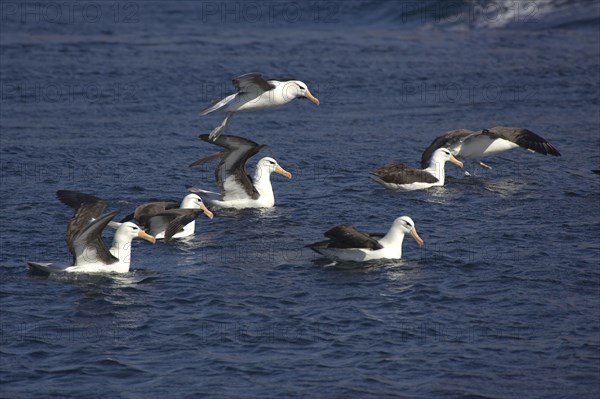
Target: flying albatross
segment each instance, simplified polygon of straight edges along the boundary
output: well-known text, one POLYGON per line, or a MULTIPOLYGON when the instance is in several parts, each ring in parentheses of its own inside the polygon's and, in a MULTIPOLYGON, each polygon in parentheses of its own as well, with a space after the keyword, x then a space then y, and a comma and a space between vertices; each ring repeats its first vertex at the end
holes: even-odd
POLYGON ((475 132, 465 129, 453 130, 435 138, 428 148, 422 153, 421 166, 428 164, 431 157, 435 150, 442 147, 449 148, 456 155, 464 159, 476 160, 482 167, 490 169, 489 166, 480 161, 481 158, 503 152, 514 148, 521 147, 530 151, 546 155, 561 156, 560 152, 551 144, 542 137, 527 129, 521 128, 499 126, 488 129, 485 129, 480 132, 475 132))
POLYGON ((435 186, 443 186, 445 182, 445 164, 447 160, 462 168, 464 164, 455 158, 453 154, 447 148, 439 148, 434 151, 428 166, 423 169, 416 169, 403 164, 391 163, 369 172, 369 177, 389 189, 404 191, 409 191, 429 188, 435 186))
POLYGON ((222 99, 200 112, 200 115, 205 115, 218 110, 225 112, 226 116, 222 123, 211 132, 209 138, 215 141, 228 125, 230 120, 234 113, 239 112, 263 110, 283 105, 297 98, 304 98, 308 99, 317 105, 320 104, 319 100, 313 96, 304 82, 291 79, 265 80, 260 73, 249 73, 236 77, 232 81, 237 92, 222 99))
POLYGON ((47 273, 56 272, 103 273, 126 273, 130 270, 131 240, 138 237, 154 243, 156 239, 146 233, 134 223, 130 222, 120 223, 110 222, 117 215, 118 211, 102 214, 107 204, 102 200, 95 196, 74 191, 60 190, 56 194, 59 200, 66 205, 75 209, 75 213, 69 222, 67 229, 67 242, 69 250, 73 257, 73 265, 56 265, 49 263, 27 262, 31 268, 47 273), (110 223, 115 223, 116 230, 113 243, 109 250, 101 237, 102 230, 110 223))
POLYGON ((347 224, 337 225, 323 234, 330 239, 318 242, 306 246, 320 254, 333 260, 356 261, 367 261, 377 259, 400 259, 402 255, 402 245, 405 234, 410 234, 421 248, 425 243, 418 234, 415 228, 415 224, 411 218, 407 216, 403 216, 395 219, 387 234, 370 234, 361 232, 347 224))
POLYGON ((215 171, 215 177, 220 193, 203 190, 195 187, 188 186, 188 190, 199 195, 207 203, 212 206, 241 209, 246 208, 265 208, 274 207, 275 201, 270 176, 274 172, 291 179, 292 174, 283 169, 273 158, 265 157, 258 161, 253 179, 246 173, 246 164, 249 158, 258 153, 266 145, 260 145, 250 140, 238 136, 222 135, 212 142, 209 135, 200 135, 201 140, 223 147, 226 151, 220 152, 201 159, 191 164, 190 167, 197 166, 216 159, 221 159, 215 171))
POLYGON ((133 213, 125 217, 121 222, 129 221, 135 219, 139 224, 142 229, 158 239, 164 239, 166 243, 172 238, 183 238, 193 235, 195 231, 195 222, 198 216, 201 212, 211 219, 215 216, 204 204, 201 198, 196 194, 191 193, 185 196, 180 204, 170 201, 158 201, 146 203, 137 207, 133 213))

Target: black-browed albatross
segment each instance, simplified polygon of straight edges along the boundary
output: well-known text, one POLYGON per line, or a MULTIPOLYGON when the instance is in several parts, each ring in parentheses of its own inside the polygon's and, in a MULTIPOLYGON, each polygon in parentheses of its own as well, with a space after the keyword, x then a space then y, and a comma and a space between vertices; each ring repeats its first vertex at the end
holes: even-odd
POLYGON ((130 270, 131 250, 131 240, 138 237, 154 243, 156 239, 146 233, 134 223, 128 222, 118 224, 111 248, 107 248, 101 236, 102 231, 116 215, 118 211, 102 214, 106 206, 106 202, 95 196, 74 191, 60 190, 56 193, 59 200, 66 205, 75 209, 75 213, 69 222, 67 229, 67 242, 69 250, 73 257, 73 265, 57 265, 50 263, 28 262, 29 267, 48 273, 55 272, 104 273, 126 273, 130 270))
POLYGON ((455 158, 451 152, 445 148, 438 148, 433 154, 427 167, 423 169, 418 169, 407 166, 403 164, 391 163, 369 172, 369 177, 389 189, 404 191, 412 191, 437 186, 443 186, 445 182, 445 163, 448 161, 462 168, 464 164, 455 158))
POLYGON ((400 259, 402 256, 402 245, 405 234, 410 234, 421 248, 425 243, 418 234, 415 227, 414 221, 409 216, 403 216, 395 219, 387 234, 372 234, 360 232, 353 227, 347 224, 337 225, 323 234, 330 239, 311 244, 307 246, 316 252, 333 260, 356 261, 366 261, 378 259, 400 259))
POLYGON ((270 176, 274 172, 291 179, 292 175, 281 167, 273 158, 265 157, 258 161, 253 179, 248 175, 246 169, 246 164, 249 159, 260 151, 266 145, 260 145, 250 140, 238 136, 222 135, 213 142, 207 134, 199 136, 202 140, 225 148, 225 151, 203 158, 191 164, 190 167, 198 166, 210 161, 221 158, 215 172, 215 178, 221 193, 212 192, 188 186, 188 190, 199 195, 209 205, 224 208, 265 208, 274 207, 275 201, 270 176))
POLYGON ((488 129, 484 129, 480 132, 475 132, 465 129, 459 129, 448 132, 435 138, 430 145, 423 153, 421 159, 421 165, 427 165, 431 156, 436 149, 444 147, 449 149, 460 158, 474 160, 486 169, 490 167, 480 161, 481 158, 519 147, 545 155, 561 156, 560 152, 550 143, 542 137, 527 129, 512 127, 498 126, 488 129))
POLYGON ((183 238, 193 235, 195 231, 195 222, 200 213, 202 213, 212 220, 214 215, 204 204, 202 200, 197 194, 192 193, 185 196, 180 204, 172 201, 155 201, 143 204, 138 206, 133 213, 125 217, 121 222, 129 221, 134 219, 139 223, 140 227, 157 239, 164 239, 166 243, 172 238, 183 238))
POLYGON ((234 113, 238 112, 255 111, 276 107, 287 103, 297 98, 304 98, 308 99, 317 105, 320 104, 319 100, 312 95, 305 83, 299 80, 289 79, 277 79, 265 80, 260 73, 249 73, 236 77, 232 81, 237 92, 222 99, 200 112, 200 115, 205 115, 218 110, 225 112, 226 116, 222 123, 211 132, 209 138, 214 141, 225 129, 234 113))

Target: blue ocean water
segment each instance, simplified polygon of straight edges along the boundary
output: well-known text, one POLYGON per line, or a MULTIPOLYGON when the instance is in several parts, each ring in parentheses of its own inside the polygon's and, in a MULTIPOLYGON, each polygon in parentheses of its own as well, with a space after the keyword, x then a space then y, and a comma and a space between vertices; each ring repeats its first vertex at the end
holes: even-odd
POLYGON ((532 1, 319 1, 313 2, 153 1, 1 2, 0 7, 0 186, 0 398, 276 398, 309 397, 337 398, 436 397, 507 398, 596 398, 600 392, 600 178, 590 170, 600 168, 600 87, 599 4, 594 1, 532 1), (231 77, 257 70, 268 77, 298 77, 321 101, 321 106, 299 100, 273 111, 235 116, 228 131, 268 145, 261 153, 276 158, 295 178, 273 177, 277 206, 269 210, 217 211, 214 220, 200 219, 195 237, 169 244, 133 242, 132 272, 123 276, 41 276, 28 273, 26 261, 70 261, 63 236, 72 211, 54 199, 56 189, 73 189, 100 195, 124 216, 137 204, 152 198, 181 198, 187 183, 215 189, 212 167, 188 168, 189 163, 216 150, 196 137, 221 123, 222 115, 198 116, 198 112, 214 99, 231 92, 231 77), (418 166, 421 153, 435 136, 455 128, 479 129, 498 125, 526 127, 546 138, 564 154, 559 159, 516 150, 486 159, 492 170, 471 169, 473 176, 465 177, 449 164, 446 187, 408 193, 387 192, 367 178, 367 171, 393 160, 418 166), (386 231, 396 216, 411 215, 426 246, 421 250, 407 237, 402 260, 333 265, 304 247, 334 225, 346 222, 366 231, 386 231))

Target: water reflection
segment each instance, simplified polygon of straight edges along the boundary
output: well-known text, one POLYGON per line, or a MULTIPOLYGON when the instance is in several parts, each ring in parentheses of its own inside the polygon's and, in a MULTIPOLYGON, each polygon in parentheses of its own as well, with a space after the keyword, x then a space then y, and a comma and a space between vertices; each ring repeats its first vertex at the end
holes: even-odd
POLYGON ((484 181, 484 186, 485 190, 498 194, 502 197, 507 198, 513 196, 518 193, 522 191, 526 183, 522 181, 506 180, 501 181, 484 181))

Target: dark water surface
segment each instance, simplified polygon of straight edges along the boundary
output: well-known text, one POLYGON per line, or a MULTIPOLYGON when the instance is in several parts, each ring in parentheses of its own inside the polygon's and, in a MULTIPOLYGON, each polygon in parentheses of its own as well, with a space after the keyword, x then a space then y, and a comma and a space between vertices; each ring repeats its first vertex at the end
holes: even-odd
POLYGON ((1 103, 0 396, 7 398, 205 398, 357 397, 597 398, 600 393, 600 184, 592 169, 600 169, 599 100, 600 83, 599 8, 597 1, 373 2, 83 2, 41 3, 2 2, 0 41, 1 103), (322 106, 299 100, 277 110, 235 116, 229 131, 269 145, 262 153, 276 158, 295 178, 272 177, 278 206, 270 210, 217 211, 214 220, 199 219, 196 236, 167 245, 133 242, 132 272, 122 276, 37 276, 27 273, 26 260, 69 262, 63 235, 72 212, 54 198, 58 188, 96 193, 124 215, 136 204, 152 198, 181 198, 187 183, 214 189, 211 167, 189 169, 188 164, 216 149, 196 138, 219 124, 223 115, 197 116, 212 99, 231 92, 230 77, 257 70, 269 77, 296 77, 306 82, 322 106), (553 158, 516 150, 486 160, 494 169, 463 178, 451 164, 446 187, 410 193, 387 192, 367 178, 366 171, 393 160, 418 166, 421 152, 436 135, 455 128, 479 129, 499 125, 527 127, 554 143, 564 156, 553 158), (368 231, 386 231, 396 216, 411 215, 426 245, 422 250, 409 237, 404 244, 404 260, 332 265, 303 247, 336 223, 350 223, 368 231))

